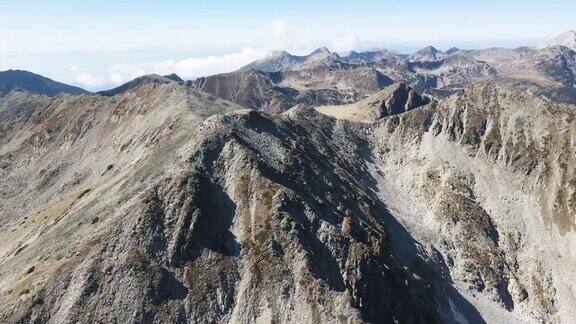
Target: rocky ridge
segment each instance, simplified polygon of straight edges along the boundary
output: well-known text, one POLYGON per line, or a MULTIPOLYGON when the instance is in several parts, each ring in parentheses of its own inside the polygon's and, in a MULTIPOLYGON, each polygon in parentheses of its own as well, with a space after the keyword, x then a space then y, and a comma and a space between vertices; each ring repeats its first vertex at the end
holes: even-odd
MULTIPOLYGON (((66 321, 209 322, 279 321, 284 322, 391 322, 522 322, 539 321, 568 322, 575 317, 571 255, 574 244, 574 196, 573 107, 555 104, 513 88, 489 84, 475 84, 442 100, 380 118, 369 124, 338 120, 305 108, 295 108, 273 116, 240 108, 180 84, 147 84, 109 98, 97 95, 49 99, 35 95, 33 108, 25 108, 18 97, 4 98, 1 113, 18 122, 4 124, 0 159, 3 178, 0 235, 5 244, 0 251, 0 313, 4 322, 66 321)), ((406 84, 392 88, 408 90, 406 84)))

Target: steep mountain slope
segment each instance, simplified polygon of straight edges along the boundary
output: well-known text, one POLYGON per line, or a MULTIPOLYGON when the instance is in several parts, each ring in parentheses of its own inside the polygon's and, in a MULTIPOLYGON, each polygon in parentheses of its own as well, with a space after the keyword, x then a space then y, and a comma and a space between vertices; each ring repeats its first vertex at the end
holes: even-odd
POLYGON ((235 102, 245 107, 252 108, 270 107, 272 111, 285 109, 285 107, 291 105, 298 92, 292 89, 281 88, 275 84, 282 78, 278 73, 270 73, 254 70, 250 70, 245 72, 222 74, 206 77, 201 77, 187 84, 191 87, 211 94, 218 97, 235 102), (277 109, 278 106, 284 107, 277 109))
MULTIPOLYGON (((171 154, 169 147, 160 145, 163 141, 178 143, 178 136, 189 135, 200 122, 209 115, 240 109, 241 107, 218 99, 177 84, 146 84, 111 98, 98 95, 71 97, 58 97, 48 101, 46 97, 27 98, 25 94, 12 96, 3 105, 1 123, 4 137, 0 138, 0 160, 2 164, 3 194, 6 199, 0 208, 2 216, 1 223, 18 218, 32 208, 38 208, 56 197, 62 197, 91 183, 99 183, 103 174, 113 173, 141 162, 150 154, 171 154), (29 197, 29 202, 23 197, 29 197)), ((164 159, 156 158, 153 163, 160 162, 164 159)))
MULTIPOLYGON (((379 186, 394 215, 398 215, 417 240, 425 238, 442 253, 450 268, 452 279, 479 292, 484 291, 517 314, 529 314, 541 320, 570 322, 574 315, 574 282, 570 279, 574 264, 570 252, 575 246, 573 205, 574 195, 573 145, 574 107, 558 106, 516 90, 481 84, 440 102, 433 108, 419 109, 387 119, 379 124, 375 134, 383 155, 377 164, 384 177, 379 186)), ((491 310, 480 302, 475 305, 488 320, 491 310)))
POLYGON ((16 91, 0 97, 0 144, 2 148, 2 152, 6 151, 9 147, 8 142, 17 134, 22 132, 24 125, 34 113, 35 111, 49 106, 52 99, 46 96, 23 91, 16 91))
POLYGON ((148 84, 115 97, 90 96, 57 99, 31 114, 20 132, 8 129, 1 151, 4 205, 0 236, 5 245, 0 248, 0 316, 1 321, 44 322, 394 322, 570 322, 574 317, 574 226, 574 130, 574 107, 557 105, 513 89, 487 84, 475 85, 442 100, 366 124, 338 120, 308 109, 296 108, 275 116, 247 110, 210 117, 196 127, 206 116, 239 108, 178 84, 148 84))
POLYGON ((0 71, 0 97, 14 91, 19 91, 23 90, 38 94, 45 95, 52 97, 62 93, 72 94, 75 95, 89 93, 86 90, 55 81, 37 74, 26 71, 18 70, 9 70, 5 71, 0 71))

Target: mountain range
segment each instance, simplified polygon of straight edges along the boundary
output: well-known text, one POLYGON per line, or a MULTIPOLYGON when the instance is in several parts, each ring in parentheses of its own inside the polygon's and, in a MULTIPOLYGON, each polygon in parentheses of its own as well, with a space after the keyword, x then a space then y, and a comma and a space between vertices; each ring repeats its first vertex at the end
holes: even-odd
POLYGON ((9 71, 0 100, 0 237, 0 319, 4 323, 128 322, 133 323, 259 322, 418 323, 571 323, 576 316, 575 251, 576 245, 576 105, 576 53, 562 42, 541 48, 466 50, 454 48, 443 52, 430 46, 410 55, 386 50, 338 54, 322 48, 302 57, 279 51, 233 72, 185 81, 175 75, 145 75, 109 91, 88 93, 27 72, 9 71))
POLYGON ((576 103, 574 88, 576 84, 576 55, 566 37, 562 36, 560 41, 542 48, 523 47, 515 49, 493 48, 482 50, 462 50, 455 48, 442 52, 431 46, 409 55, 384 50, 360 53, 352 52, 344 56, 329 52, 326 48, 319 49, 306 56, 295 56, 285 52, 273 53, 270 57, 251 63, 235 72, 203 77, 188 83, 193 87, 250 108, 274 112, 281 112, 297 104, 318 105, 336 105, 353 103, 396 82, 404 82, 425 94, 438 99, 449 95, 471 83, 483 81, 505 84, 513 84, 537 95, 562 103, 576 103))
MULTIPOLYGON (((191 87, 237 103, 245 107, 273 112, 282 112, 298 104, 315 105, 328 105, 351 104, 396 82, 405 82, 420 92, 435 98, 441 98, 471 83, 482 81, 515 85, 533 93, 561 103, 576 104, 576 94, 574 90, 576 83, 576 32, 568 31, 536 48, 522 47, 514 49, 492 48, 481 50, 462 50, 455 47, 443 52, 430 45, 410 55, 386 50, 378 50, 358 53, 354 51, 342 55, 331 52, 326 48, 320 48, 304 56, 293 55, 285 51, 278 51, 263 59, 251 63, 234 72, 202 77, 185 83, 191 87)), ((89 92, 82 89, 62 84, 29 72, 11 70, 0 73, 0 93, 5 94, 13 90, 26 90, 34 93, 54 96, 60 93, 81 94, 89 92)), ((179 76, 174 74, 167 76, 145 75, 113 89, 99 92, 100 94, 110 96, 129 90, 143 83, 185 82, 179 76)))
POLYGON ((5 95, 13 91, 19 91, 23 90, 52 97, 62 93, 73 94, 71 95, 88 94, 86 90, 76 87, 55 81, 37 74, 26 71, 18 70, 9 70, 5 71, 0 71, 0 96, 5 95))

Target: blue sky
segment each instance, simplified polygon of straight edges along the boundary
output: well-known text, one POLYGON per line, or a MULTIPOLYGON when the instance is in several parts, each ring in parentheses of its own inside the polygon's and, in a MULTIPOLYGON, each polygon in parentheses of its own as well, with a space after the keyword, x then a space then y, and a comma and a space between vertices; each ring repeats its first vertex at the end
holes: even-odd
POLYGON ((522 45, 535 45, 569 29, 576 29, 576 0, 520 1, 511 0, 455 1, 451 0, 419 1, 358 0, 354 1, 262 1, 234 1, 230 0, 194 1, 113 1, 26 0, 16 1, 0 0, 0 70, 15 68, 30 70, 58 80, 94 90, 110 87, 144 73, 163 73, 176 72, 187 78, 232 70, 250 61, 264 56, 272 50, 285 49, 300 55, 322 45, 339 52, 354 49, 387 48, 407 52, 430 44, 443 49, 449 47, 476 48, 494 46, 514 47, 522 45))

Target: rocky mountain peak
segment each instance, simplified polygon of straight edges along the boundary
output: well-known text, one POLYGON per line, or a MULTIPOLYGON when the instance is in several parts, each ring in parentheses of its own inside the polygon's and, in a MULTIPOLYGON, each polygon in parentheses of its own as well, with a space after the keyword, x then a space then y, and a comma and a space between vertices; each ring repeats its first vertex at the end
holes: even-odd
POLYGON ((286 51, 276 51, 266 58, 255 61, 239 69, 239 71, 246 71, 252 69, 267 72, 275 72, 293 70, 299 69, 307 65, 311 66, 315 63, 327 59, 339 59, 338 54, 330 52, 326 47, 321 47, 308 54, 303 56, 293 55, 286 51))
POLYGON ((442 52, 432 46, 428 46, 414 53, 411 57, 413 61, 435 61, 439 59, 440 54, 442 54, 442 52))
POLYGON ((460 49, 456 47, 452 47, 445 52, 445 53, 449 55, 453 54, 460 51, 460 49))
POLYGON ((159 84, 176 83, 180 83, 184 81, 181 78, 175 74, 171 74, 166 76, 162 76, 157 74, 147 74, 134 79, 117 87, 110 90, 99 92, 99 94, 106 96, 113 96, 118 94, 123 93, 146 84, 159 84))
POLYGON ((439 51, 439 50, 434 47, 430 45, 424 48, 419 51, 421 53, 426 53, 435 54, 441 51, 439 51))
POLYGON ((332 54, 336 54, 331 52, 325 47, 322 47, 315 50, 306 56, 306 61, 311 62, 324 59, 325 58, 332 56, 332 54))
POLYGON ((178 74, 172 73, 167 75, 166 75, 163 77, 174 81, 180 83, 185 81, 177 75, 178 74))
POLYGON ((569 30, 548 41, 544 46, 545 47, 558 46, 564 46, 576 51, 576 31, 572 30, 569 30))
POLYGON ((311 55, 326 54, 326 55, 331 53, 331 51, 326 47, 321 47, 308 54, 311 55))
POLYGON ((417 93, 414 89, 404 82, 400 82, 389 86, 377 93, 372 95, 365 100, 366 105, 374 109, 376 120, 388 116, 396 115, 422 106, 430 102, 430 99, 417 93))

